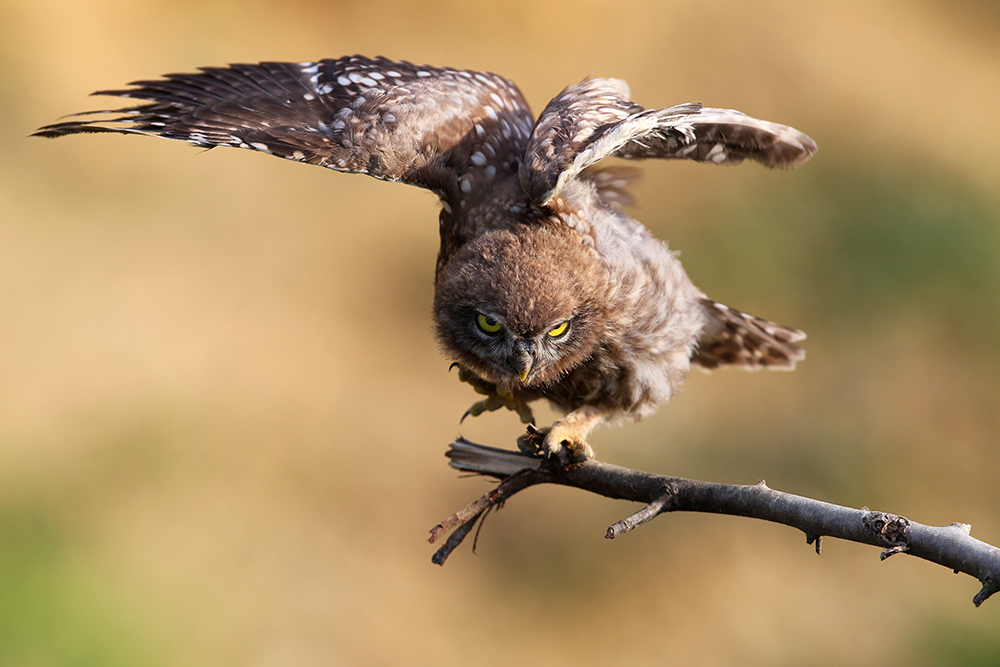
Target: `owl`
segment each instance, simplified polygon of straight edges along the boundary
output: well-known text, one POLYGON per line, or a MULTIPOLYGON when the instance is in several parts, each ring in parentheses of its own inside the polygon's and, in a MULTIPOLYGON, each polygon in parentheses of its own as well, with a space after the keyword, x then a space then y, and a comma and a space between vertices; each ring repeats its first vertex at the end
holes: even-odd
POLYGON ((788 126, 755 119, 737 111, 690 103, 650 110, 632 101, 626 82, 597 77, 566 88, 535 118, 515 83, 495 74, 357 56, 314 62, 239 64, 135 82, 124 89, 96 92, 140 101, 116 110, 89 112, 39 129, 35 134, 44 137, 107 132, 177 139, 201 147, 229 146, 254 150, 291 160, 430 189, 440 198, 440 246, 436 262, 433 312, 437 339, 465 381, 483 396, 465 415, 506 408, 515 411, 529 427, 519 442, 522 449, 568 462, 592 457, 586 438, 595 427, 610 420, 646 417, 671 398, 691 366, 790 369, 804 356, 801 331, 751 316, 711 300, 691 283, 675 253, 623 211, 634 169, 597 166, 605 157, 681 159, 730 165, 749 159, 771 167, 796 167, 817 151, 811 138, 788 126), (535 428, 530 403, 545 398, 566 415, 547 428, 535 428))

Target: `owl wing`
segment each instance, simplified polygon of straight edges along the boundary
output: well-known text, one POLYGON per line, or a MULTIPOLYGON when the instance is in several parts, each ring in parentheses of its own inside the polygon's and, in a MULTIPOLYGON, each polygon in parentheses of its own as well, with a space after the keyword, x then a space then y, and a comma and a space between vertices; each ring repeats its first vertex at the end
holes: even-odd
POLYGON ((202 68, 199 73, 166 75, 163 79, 133 82, 132 88, 94 93, 144 100, 144 104, 112 110, 85 113, 112 117, 72 120, 41 127, 34 135, 46 137, 103 132, 148 135, 184 141, 202 147, 228 146, 250 149, 343 172, 360 173, 430 189, 456 209, 484 183, 503 174, 515 174, 533 124, 532 115, 518 88, 509 80, 491 73, 437 68, 356 56, 318 62, 241 64, 220 68, 202 68))
POLYGON ((805 351, 796 343, 806 338, 806 334, 799 330, 755 317, 711 300, 703 296, 698 300, 706 322, 690 362, 706 369, 713 369, 721 365, 737 365, 752 370, 763 368, 792 370, 805 356, 805 351))
POLYGON ((535 125, 519 173, 522 186, 536 203, 548 205, 568 182, 590 166, 609 156, 631 159, 659 158, 666 159, 684 159, 721 164, 734 164, 749 158, 770 167, 794 167, 808 159, 816 150, 816 144, 806 135, 790 127, 753 118, 737 111, 702 107, 701 103, 687 103, 663 109, 646 109, 629 100, 627 83, 614 79, 594 79, 568 88, 550 102, 535 125))

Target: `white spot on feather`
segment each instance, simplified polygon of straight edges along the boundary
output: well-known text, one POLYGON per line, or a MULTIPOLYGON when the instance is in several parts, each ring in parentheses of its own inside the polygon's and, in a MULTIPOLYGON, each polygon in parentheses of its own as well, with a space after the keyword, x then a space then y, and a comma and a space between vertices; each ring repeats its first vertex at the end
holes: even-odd
POLYGON ((725 145, 721 143, 716 143, 709 151, 706 155, 706 159, 716 163, 724 161, 727 157, 725 149, 725 145))

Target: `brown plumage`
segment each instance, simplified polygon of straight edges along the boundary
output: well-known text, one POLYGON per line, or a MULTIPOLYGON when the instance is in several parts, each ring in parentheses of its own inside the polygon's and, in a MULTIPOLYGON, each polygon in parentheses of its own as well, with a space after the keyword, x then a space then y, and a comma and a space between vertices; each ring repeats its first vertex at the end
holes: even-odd
POLYGON ((199 73, 170 75, 99 94, 142 100, 137 105, 42 127, 37 136, 108 132, 160 136, 207 147, 228 146, 253 149, 293 160, 431 189, 442 201, 434 310, 438 340, 462 370, 459 376, 487 396, 471 408, 472 415, 506 406, 531 421, 530 402, 544 397, 568 414, 547 429, 530 429, 521 445, 548 455, 592 456, 585 437, 601 422, 619 416, 641 418, 672 397, 692 362, 708 369, 727 364, 751 368, 792 368, 802 357, 802 332, 747 315, 712 301, 693 286, 673 252, 619 209, 631 202, 626 187, 635 174, 622 168, 595 168, 605 157, 683 159, 727 165, 750 159, 771 167, 797 167, 817 150, 812 139, 792 128, 748 117, 740 112, 687 103, 664 109, 645 109, 631 100, 626 83, 613 79, 592 79, 566 89, 551 101, 536 121, 515 84, 493 73, 436 68, 356 56, 308 63, 266 63, 202 69, 199 73))

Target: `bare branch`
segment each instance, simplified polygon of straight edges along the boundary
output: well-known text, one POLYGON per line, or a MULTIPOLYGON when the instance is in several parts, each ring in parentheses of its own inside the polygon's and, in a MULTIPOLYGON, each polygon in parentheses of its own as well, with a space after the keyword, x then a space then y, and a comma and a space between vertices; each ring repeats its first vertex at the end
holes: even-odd
POLYGON ((762 480, 752 485, 728 485, 653 474, 591 460, 564 467, 554 460, 534 458, 517 452, 479 445, 460 438, 449 446, 450 466, 460 470, 495 477, 502 481, 498 486, 434 528, 429 539, 432 543, 451 530, 458 527, 433 557, 433 563, 442 564, 486 511, 501 504, 518 492, 536 484, 548 483, 575 487, 607 497, 645 503, 644 508, 608 528, 606 538, 613 539, 666 512, 681 511, 705 512, 755 518, 791 526, 805 532, 807 544, 814 544, 819 554, 821 537, 828 536, 882 547, 881 560, 897 553, 906 553, 975 577, 983 585, 972 601, 977 607, 1000 588, 1000 549, 971 537, 969 524, 956 523, 940 527, 926 526, 897 515, 863 509, 853 509, 770 489, 762 480))

